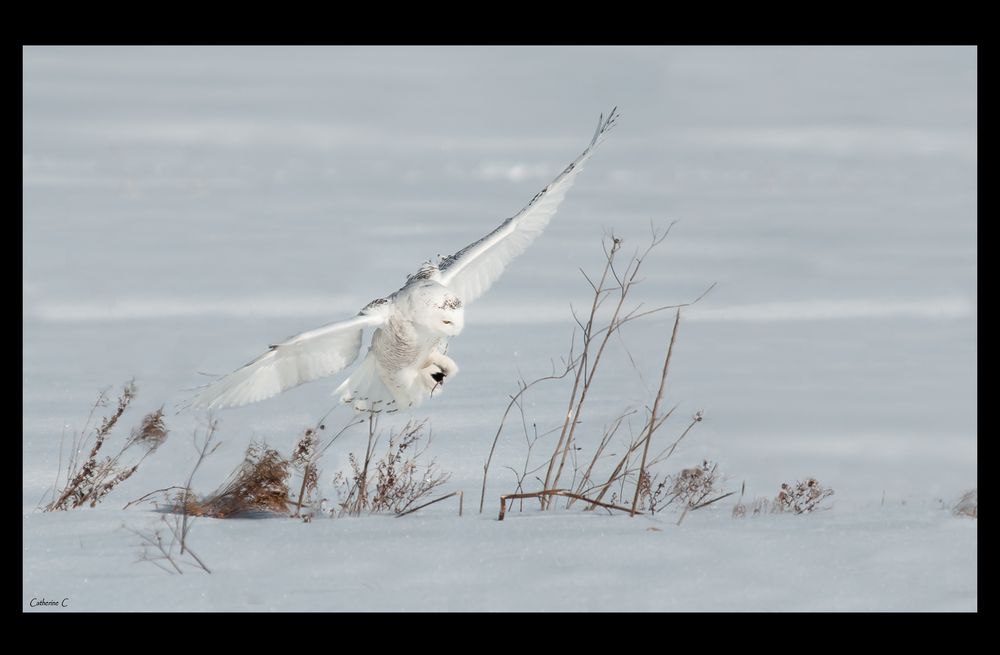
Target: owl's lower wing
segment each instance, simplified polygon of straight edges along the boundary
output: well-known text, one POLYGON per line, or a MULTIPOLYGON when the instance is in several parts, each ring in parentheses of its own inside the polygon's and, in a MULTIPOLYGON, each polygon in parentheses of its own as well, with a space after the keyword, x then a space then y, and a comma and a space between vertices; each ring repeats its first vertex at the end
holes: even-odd
POLYGON ((534 239, 541 234, 565 197, 580 171, 617 119, 616 108, 605 118, 601 116, 591 143, 563 172, 537 194, 532 199, 518 214, 506 220, 492 232, 454 254, 442 259, 438 266, 441 273, 441 282, 466 303, 471 302, 483 294, 499 277, 510 261, 523 252, 534 239))
POLYGON ((292 337, 280 344, 272 345, 268 351, 244 366, 201 389, 191 402, 191 407, 199 409, 217 409, 240 406, 269 398, 298 385, 336 373, 354 361, 360 350, 364 329, 382 324, 384 320, 382 316, 361 314, 351 319, 327 325, 292 337))

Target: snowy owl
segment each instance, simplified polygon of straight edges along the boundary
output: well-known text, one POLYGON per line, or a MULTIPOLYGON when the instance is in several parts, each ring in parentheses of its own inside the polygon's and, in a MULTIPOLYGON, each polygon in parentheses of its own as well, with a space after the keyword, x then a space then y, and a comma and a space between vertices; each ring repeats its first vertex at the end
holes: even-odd
POLYGON ((615 108, 606 119, 602 114, 590 145, 516 215, 507 219, 490 233, 452 255, 422 265, 397 292, 369 303, 355 317, 298 334, 277 345, 239 369, 201 388, 190 404, 195 408, 212 409, 240 406, 270 398, 295 386, 337 373, 353 362, 359 353, 365 328, 374 328, 368 353, 358 368, 332 393, 358 411, 392 411, 416 406, 440 392, 446 379, 454 377, 459 367, 445 354, 448 338, 458 335, 464 327, 464 305, 479 298, 501 274, 507 265, 541 234, 589 157, 615 123, 617 116, 615 108))

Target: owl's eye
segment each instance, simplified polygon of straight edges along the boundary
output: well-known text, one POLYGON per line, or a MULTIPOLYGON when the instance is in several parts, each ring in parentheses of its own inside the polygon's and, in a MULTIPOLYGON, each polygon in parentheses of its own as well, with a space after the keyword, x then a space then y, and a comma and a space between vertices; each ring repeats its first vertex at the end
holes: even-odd
POLYGON ((451 325, 453 324, 452 321, 448 320, 443 320, 442 322, 447 325, 451 325))

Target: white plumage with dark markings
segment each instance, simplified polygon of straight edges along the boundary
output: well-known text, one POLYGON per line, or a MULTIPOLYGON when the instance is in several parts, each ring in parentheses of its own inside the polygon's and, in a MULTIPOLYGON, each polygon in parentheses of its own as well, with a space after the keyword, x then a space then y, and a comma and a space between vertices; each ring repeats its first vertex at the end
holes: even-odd
POLYGON ((355 317, 304 332, 276 345, 241 368, 201 388, 191 403, 194 408, 215 409, 239 406, 267 399, 298 385, 335 374, 350 365, 359 355, 365 328, 374 328, 369 350, 361 364, 333 393, 359 411, 392 411, 418 406, 428 397, 435 396, 458 371, 455 362, 445 354, 448 339, 459 334, 464 326, 464 305, 479 298, 502 273, 506 266, 542 233, 590 156, 618 119, 616 109, 606 118, 602 115, 591 143, 560 175, 531 199, 527 206, 482 238, 451 255, 422 265, 397 292, 369 303, 355 317))

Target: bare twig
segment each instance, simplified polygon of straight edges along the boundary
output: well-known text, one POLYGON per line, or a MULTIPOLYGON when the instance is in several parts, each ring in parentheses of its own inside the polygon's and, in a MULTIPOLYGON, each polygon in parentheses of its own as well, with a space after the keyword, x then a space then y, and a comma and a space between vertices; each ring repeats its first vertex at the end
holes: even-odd
POLYGON ((691 511, 697 510, 703 508, 716 502, 732 495, 736 493, 735 491, 731 491, 710 500, 702 502, 692 507, 691 506, 691 511))
POLYGON ((561 496, 573 498, 598 506, 608 509, 615 509, 620 511, 629 512, 631 508, 601 502, 590 499, 567 490, 555 489, 522 494, 511 494, 500 496, 500 512, 497 520, 503 521, 506 511, 506 503, 508 499, 531 498, 535 498, 557 496, 561 496))
POLYGON ((399 518, 415 512, 428 506, 437 503, 455 496, 459 496, 459 516, 462 516, 463 497, 464 495, 462 491, 455 491, 431 501, 397 514, 396 517, 399 518))
POLYGON ((562 379, 573 369, 572 363, 567 364, 563 372, 559 374, 553 373, 549 375, 538 378, 529 383, 519 380, 519 392, 512 397, 501 418, 500 424, 494 437, 488 457, 484 465, 484 470, 479 512, 483 513, 486 486, 489 469, 500 437, 507 418, 512 408, 518 404, 521 397, 532 387, 539 383, 546 381, 562 379))
MULTIPOLYGON (((538 428, 534 441, 528 435, 523 399, 529 385, 520 379, 518 393, 511 397, 492 445, 484 472, 480 503, 481 513, 484 505, 487 472, 496 452, 500 434, 512 409, 518 407, 528 451, 522 473, 509 466, 517 482, 516 492, 502 497, 501 514, 506 513, 506 500, 537 498, 543 511, 550 509, 558 496, 567 497, 567 508, 577 500, 585 501, 587 512, 599 507, 620 509, 633 515, 647 509, 645 500, 640 508, 640 498, 648 498, 648 510, 654 511, 660 495, 665 492, 670 476, 662 479, 649 471, 652 466, 669 457, 701 418, 700 411, 671 446, 653 457, 652 437, 677 408, 662 412, 666 381, 678 332, 681 309, 701 301, 716 285, 711 285, 691 302, 645 309, 642 302, 630 309, 626 307, 631 291, 644 280, 638 275, 651 252, 671 232, 669 227, 662 235, 653 228, 649 244, 635 252, 623 268, 618 258, 623 242, 612 234, 601 243, 605 258, 600 276, 592 276, 580 270, 591 292, 589 313, 580 314, 571 306, 573 320, 580 328, 582 337, 579 352, 571 347, 565 370, 560 378, 572 373, 565 414, 560 420, 559 435, 545 464, 546 473, 539 492, 524 492, 524 482, 528 475, 532 447, 537 440, 538 428), (617 333, 620 340, 622 327, 631 321, 671 308, 677 310, 662 369, 660 384, 644 425, 637 434, 629 418, 636 410, 624 412, 606 426, 594 452, 586 460, 577 444, 578 433, 582 435, 583 414, 594 389, 593 385, 606 360, 608 341, 617 333), (612 441, 623 424, 628 426, 630 437, 625 453, 607 454, 612 441), (596 485, 592 479, 608 457, 618 463, 605 482, 596 485), (629 489, 630 507, 617 504, 634 480, 635 490, 629 489), (569 484, 560 484, 568 462, 573 475, 565 474, 569 484), (610 317, 598 321, 598 310, 610 317), (603 502, 606 494, 611 495, 610 502, 603 502)), ((710 486, 683 496, 688 510, 704 505, 710 486)), ((632 353, 623 342, 628 360, 646 387, 632 353)))
MULTIPOLYGON (((583 329, 583 339, 582 352, 580 359, 575 368, 576 373, 569 399, 565 418, 559 438, 547 469, 543 488, 549 490, 558 454, 571 439, 572 433, 571 425, 575 426, 580 407, 577 396, 581 381, 587 376, 588 355, 592 336, 591 332, 594 320, 599 304, 602 300, 602 292, 615 255, 621 247, 621 240, 612 236, 612 242, 611 251, 607 250, 606 243, 602 241, 606 258, 600 281, 595 292, 588 320, 583 329), (571 434, 567 440, 567 431, 571 434)), ((545 499, 542 499, 543 510, 546 506, 545 499)))
POLYGON ((173 489, 182 490, 185 488, 181 486, 171 486, 166 488, 155 490, 129 502, 121 509, 125 510, 134 505, 144 501, 155 494, 161 493, 165 494, 173 489))
MULTIPOLYGON (((629 468, 628 464, 632 455, 639 447, 643 443, 641 439, 636 440, 634 437, 632 441, 616 467, 606 481, 606 482, 599 486, 601 490, 597 497, 597 500, 602 500, 608 491, 615 482, 621 482, 623 486, 625 478, 632 472, 629 468)), ((675 411, 676 407, 668 411, 657 425, 659 425, 675 411)), ((647 429, 648 421, 647 425, 643 427, 643 432, 647 429)), ((591 510, 594 508, 587 508, 591 510)))
POLYGON ((744 480, 741 486, 740 496, 737 501, 733 508, 731 516, 734 518, 740 518, 746 515, 746 508, 742 503, 745 491, 746 484, 744 480))
POLYGON ((181 504, 182 510, 182 520, 180 534, 180 542, 181 554, 184 554, 186 547, 186 538, 190 527, 188 519, 189 500, 194 476, 206 457, 214 453, 221 443, 217 444, 209 452, 209 447, 217 429, 218 421, 210 417, 205 436, 200 448, 197 441, 197 433, 193 437, 195 448, 198 453, 198 458, 185 484, 182 494, 181 504))
MULTIPOLYGON (((660 384, 649 421, 649 428, 645 438, 641 463, 639 472, 640 478, 645 474, 647 458, 652 436, 657 425, 657 412, 664 393, 668 370, 673 348, 676 339, 680 317, 680 308, 676 312, 675 320, 662 372, 660 384)), ((635 515, 639 497, 639 485, 636 485, 630 516, 635 515)))
POLYGON ((160 518, 171 538, 168 544, 164 539, 160 529, 156 529, 147 534, 125 525, 123 527, 142 539, 146 543, 140 544, 142 551, 137 561, 147 561, 170 573, 173 573, 158 562, 165 561, 171 565, 176 573, 183 574, 180 564, 186 564, 200 568, 211 575, 211 570, 207 567, 202 559, 189 547, 178 555, 174 555, 174 550, 184 537, 182 533, 183 528, 179 520, 175 519, 172 524, 165 517, 160 518), (150 558, 147 548, 153 547, 160 554, 150 558), (182 560, 185 553, 193 559, 194 563, 182 560))
MULTIPOLYGON (((590 482, 595 467, 602 455, 604 451, 621 426, 622 422, 631 415, 635 414, 637 410, 631 410, 616 417, 611 426, 605 430, 603 437, 593 456, 589 465, 576 486, 576 493, 584 496, 585 488, 590 482)), ((567 504, 567 508, 572 506, 575 499, 570 499, 567 504)), ((594 508, 591 505, 589 509, 594 508)), ((601 497, 596 500, 600 501, 601 497)))
MULTIPOLYGON (((702 421, 704 417, 704 413, 700 410, 693 415, 690 423, 678 438, 671 446, 658 454, 651 460, 651 465, 657 464, 662 461, 669 458, 679 444, 691 430, 694 426, 702 421)), ((657 425, 659 427, 667 417, 664 417, 657 425)))
MULTIPOLYGON (((614 255, 620 248, 622 240, 612 237, 613 245, 607 260, 607 268, 611 270, 618 284, 618 300, 607 328, 594 356, 594 360, 588 370, 589 350, 593 337, 591 333, 596 305, 592 310, 587 326, 587 333, 584 337, 583 360, 580 365, 584 380, 584 384, 575 406, 567 416, 567 421, 563 426, 569 425, 569 433, 562 448, 562 454, 554 476, 550 476, 554 465, 550 464, 546 477, 545 489, 558 486, 560 477, 573 443, 576 427, 580 422, 580 417, 593 380, 610 337, 619 326, 618 317, 645 257, 657 245, 667 236, 657 237, 654 232, 653 240, 641 256, 634 256, 620 278, 614 268, 614 255)), ((552 459, 553 464, 559 449, 558 445, 552 459)))

